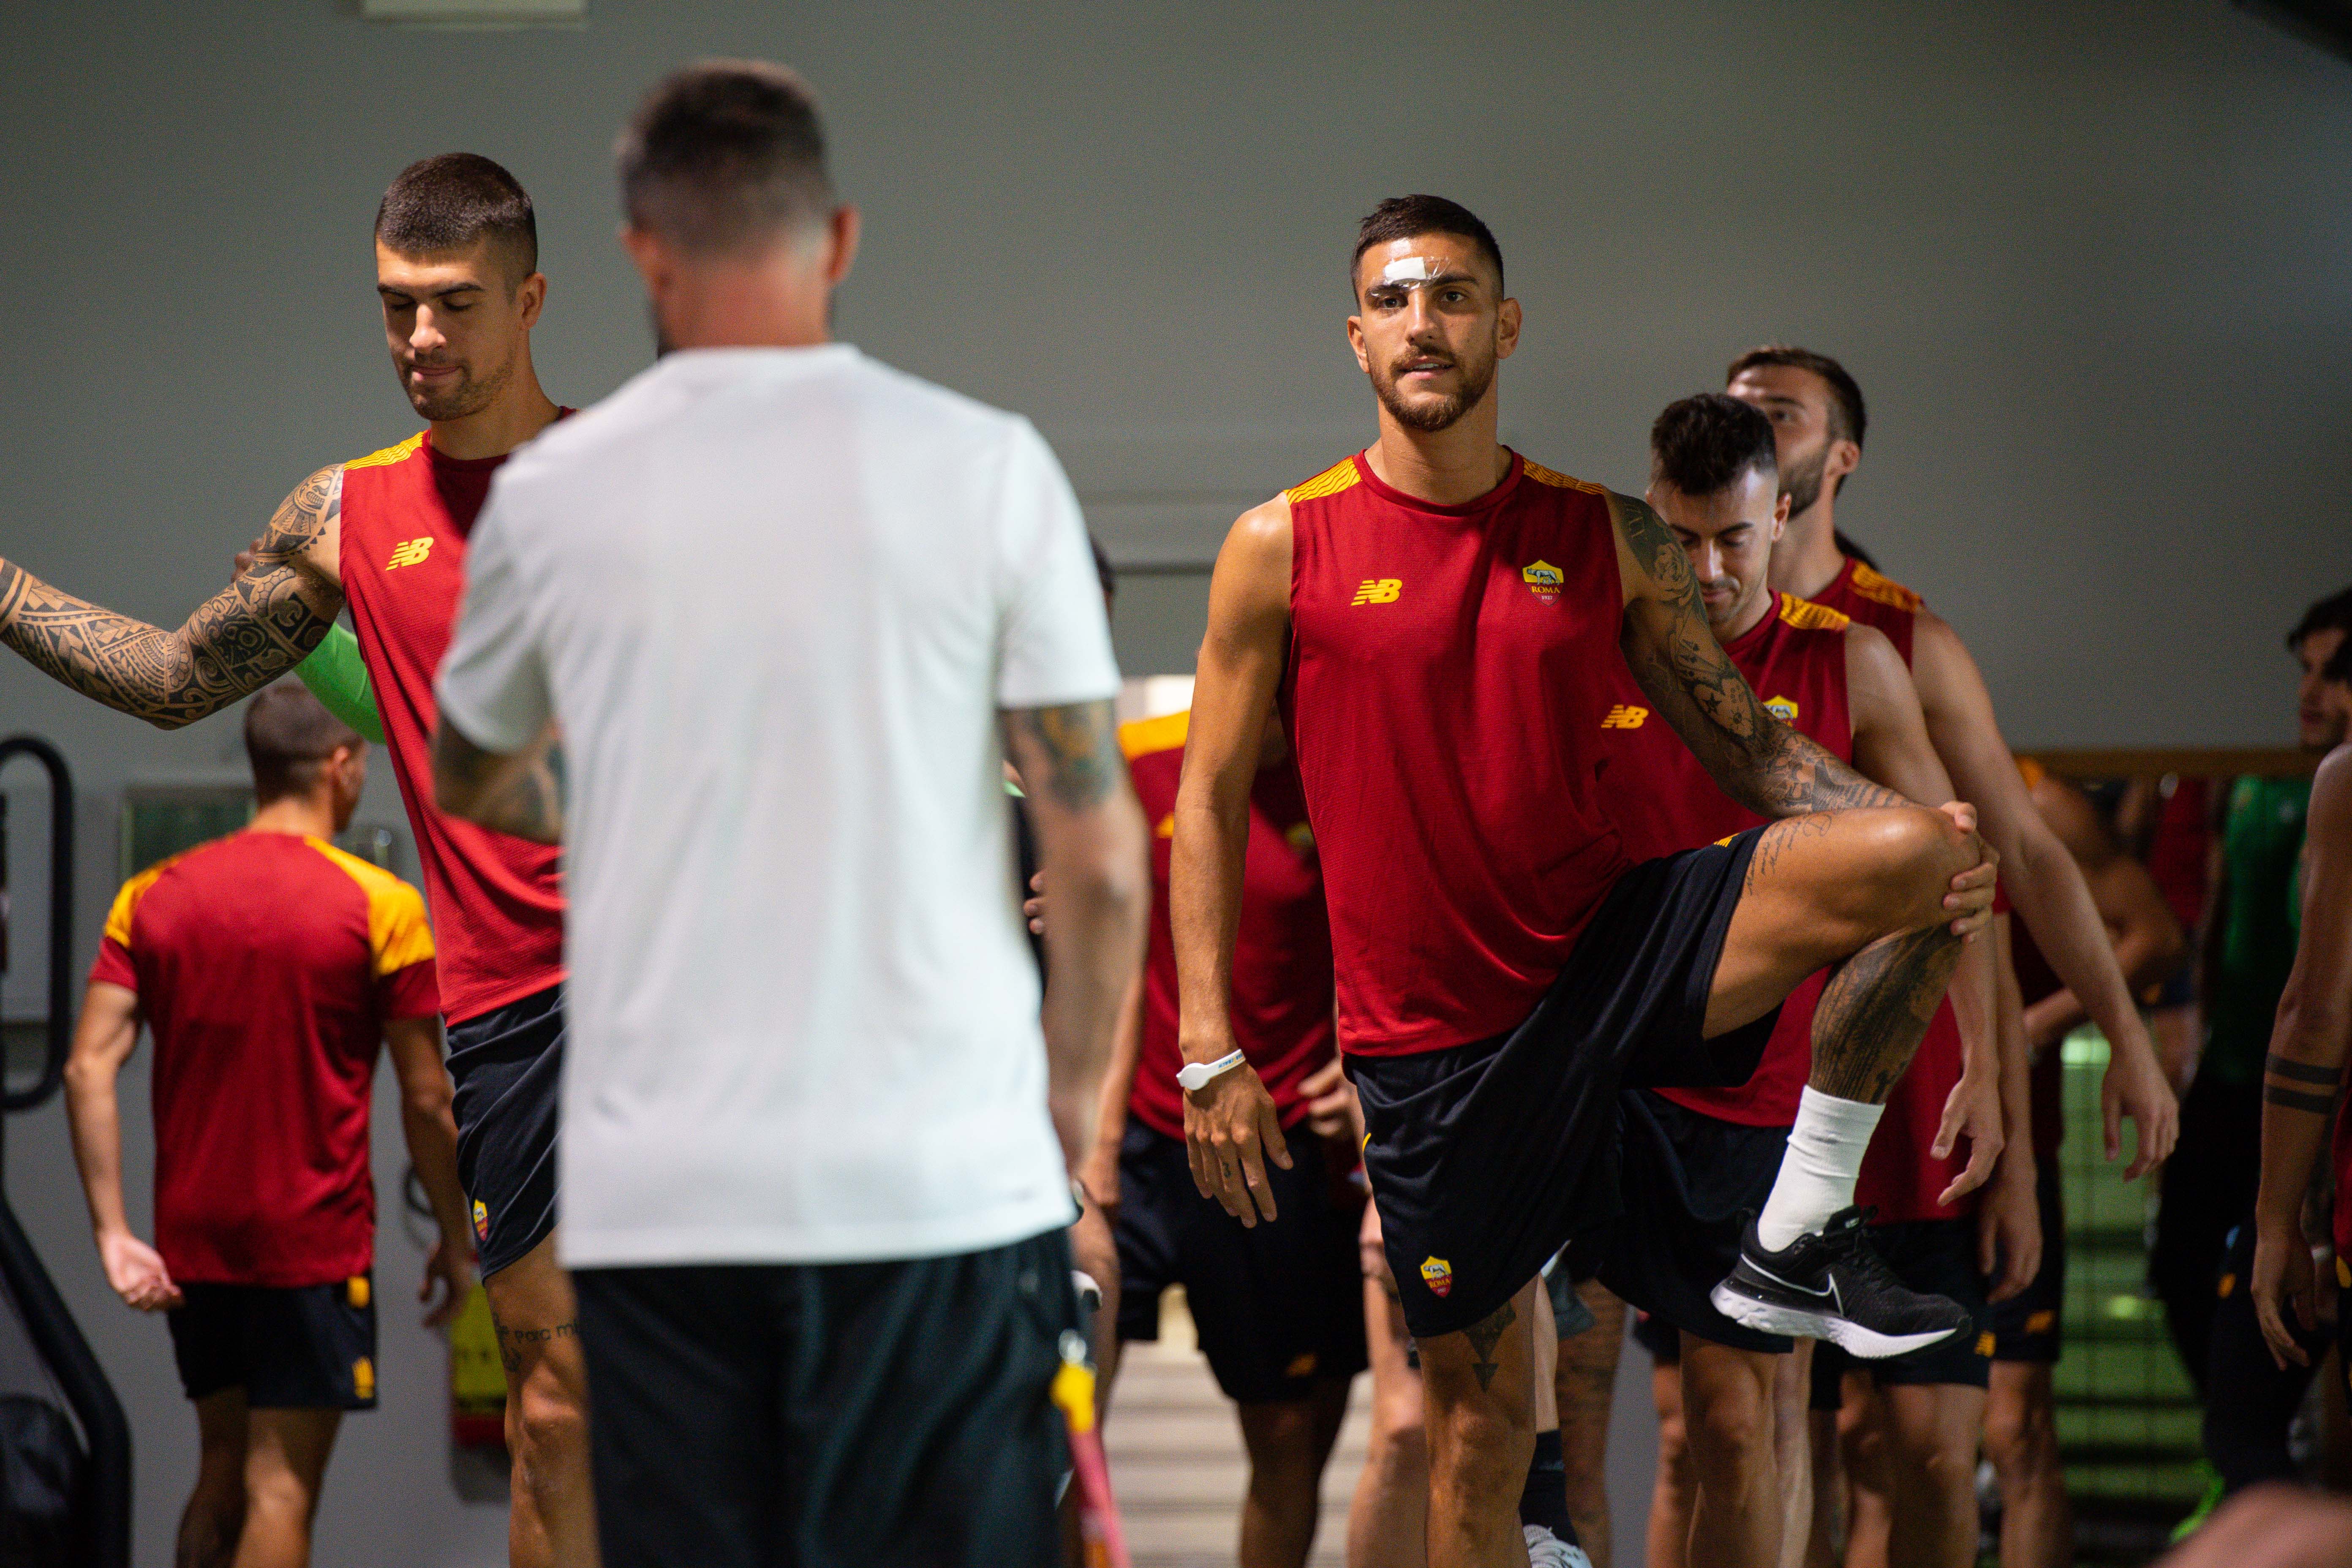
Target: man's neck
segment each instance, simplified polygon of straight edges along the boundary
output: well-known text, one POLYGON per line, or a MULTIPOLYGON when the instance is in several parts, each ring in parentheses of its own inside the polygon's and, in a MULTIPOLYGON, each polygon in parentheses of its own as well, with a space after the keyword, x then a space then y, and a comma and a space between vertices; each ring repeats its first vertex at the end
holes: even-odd
POLYGON ((1380 434, 1369 458, 1374 473, 1382 482, 1409 496, 1444 506, 1467 504, 1492 490, 1509 473, 1510 455, 1499 443, 1495 399, 1491 393, 1448 428, 1432 433, 1402 426, 1383 405, 1380 410, 1380 434))
POLYGON ((1729 620, 1713 628, 1719 645, 1727 647, 1751 633, 1767 618, 1778 602, 1777 591, 1769 588, 1755 595, 1751 602, 1741 609, 1729 620))
POLYGON ((247 826, 247 831, 331 839, 336 832, 332 805, 324 799, 286 795, 258 807, 247 826))
POLYGON ((780 247, 755 257, 709 262, 681 273, 663 309, 661 323, 667 348, 674 350, 731 347, 803 348, 830 343, 830 289, 821 272, 811 268, 803 256, 791 247, 780 247))
POLYGON ((561 410, 542 391, 527 354, 506 391, 486 408, 459 419, 432 423, 429 442, 436 452, 446 458, 467 460, 506 456, 538 435, 557 418, 561 410))
POLYGON ((1844 559, 1835 543, 1832 499, 1826 490, 1806 512, 1790 517, 1771 552, 1769 573, 1770 588, 1808 599, 1826 590, 1843 570, 1844 559))

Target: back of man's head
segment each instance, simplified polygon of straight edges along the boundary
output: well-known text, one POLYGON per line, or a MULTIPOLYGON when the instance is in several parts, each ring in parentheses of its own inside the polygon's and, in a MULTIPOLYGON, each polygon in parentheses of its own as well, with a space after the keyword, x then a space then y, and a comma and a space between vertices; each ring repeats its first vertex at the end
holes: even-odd
POLYGON ((658 235, 683 253, 705 257, 759 253, 782 240, 816 237, 840 205, 825 165, 824 139, 813 93, 794 72, 761 60, 708 60, 682 68, 654 87, 622 133, 615 153, 624 203, 630 225, 658 235))
POLYGON ((377 241, 403 257, 436 256, 469 250, 486 241, 505 269, 510 284, 519 284, 537 270, 538 247, 534 208, 530 195, 509 172, 490 159, 475 153, 449 153, 417 161, 397 174, 382 199, 373 229, 377 241))
POLYGON ((1775 439, 1770 422, 1752 405, 1721 393, 1701 393, 1671 404, 1654 419, 1651 434, 1652 479, 1693 497, 1713 495, 1729 487, 1751 470, 1770 477, 1776 474, 1775 439))
POLYGON ((2347 587, 2310 605, 2284 640, 2289 652, 2299 653, 2304 642, 2315 633, 2329 630, 2347 632, 2346 645, 2352 646, 2352 587, 2347 587))
POLYGON ((365 745, 362 737, 331 715, 314 695, 295 680, 284 680, 264 689, 249 700, 245 716, 244 739, 254 778, 257 804, 264 805, 286 796, 306 795, 318 784, 320 765, 341 747, 357 751, 365 745))

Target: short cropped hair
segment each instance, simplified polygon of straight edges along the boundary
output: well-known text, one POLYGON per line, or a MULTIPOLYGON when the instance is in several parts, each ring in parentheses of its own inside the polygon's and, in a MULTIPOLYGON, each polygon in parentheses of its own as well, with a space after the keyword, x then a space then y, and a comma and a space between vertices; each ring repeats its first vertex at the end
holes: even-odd
POLYGON ((1777 473, 1775 440, 1770 422, 1754 406, 1722 393, 1701 393, 1669 405, 1654 420, 1651 433, 1652 477, 1689 496, 1706 496, 1726 489, 1750 470, 1770 477, 1777 473))
POLYGON ((330 713, 323 704, 297 680, 281 680, 258 691, 247 703, 244 725, 244 740, 254 778, 257 803, 264 805, 286 795, 305 793, 317 782, 319 766, 339 748, 363 749, 364 739, 330 713))
POLYGON ((468 153, 450 153, 423 159, 404 169, 384 193, 375 221, 374 237, 392 251, 405 256, 436 255, 466 250, 486 239, 506 266, 512 283, 519 283, 538 269, 538 247, 534 208, 530 195, 508 170, 487 157, 468 153))
POLYGON ((2323 679, 2336 685, 2352 687, 2352 636, 2347 636, 2340 644, 2322 670, 2323 679))
POLYGON ((2352 587, 2347 587, 2310 605, 2285 638, 2285 647, 2292 652, 2299 652, 2303 642, 2315 632, 2332 629, 2346 632, 2346 646, 2352 646, 2352 587))
POLYGON ((1843 555, 1853 559, 1874 571, 1879 570, 1876 562, 1863 547, 1838 530, 1832 530, 1832 538, 1835 548, 1843 555))
POLYGON ((688 252, 708 255, 756 249, 782 234, 808 230, 829 218, 839 204, 826 164, 824 135, 813 92, 796 72, 758 60, 707 60, 684 68, 662 80, 648 93, 617 141, 615 157, 625 208, 632 225, 660 234, 688 252))
POLYGON ((1366 251, 1378 245, 1434 233, 1451 235, 1472 241, 1492 264, 1496 271, 1498 296, 1507 293, 1504 284, 1504 266, 1498 245, 1487 226, 1465 207, 1446 198, 1428 194, 1385 198, 1362 220, 1350 262, 1350 293, 1354 292, 1355 270, 1366 251))
POLYGON ((1822 378, 1832 393, 1831 438, 1851 440, 1859 447, 1864 444, 1867 423, 1866 405, 1857 381, 1839 362, 1827 355, 1792 345, 1769 344, 1751 349, 1734 359, 1726 374, 1727 384, 1748 369, 1763 366, 1784 366, 1808 371, 1822 378))

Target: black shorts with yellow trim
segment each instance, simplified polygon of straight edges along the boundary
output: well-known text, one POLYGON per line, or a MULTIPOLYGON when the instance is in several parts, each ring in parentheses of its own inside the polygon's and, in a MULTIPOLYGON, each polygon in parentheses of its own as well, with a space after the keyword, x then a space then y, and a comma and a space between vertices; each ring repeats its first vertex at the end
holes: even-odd
POLYGON ((1572 1237, 1621 1214, 1620 1090, 1628 1086, 1717 1086, 1743 1083, 1755 1071, 1779 1009, 1712 1040, 1703 1031, 1716 966, 1760 829, 1633 867, 1613 884, 1546 994, 1516 1030, 1484 1041, 1407 1055, 1347 1057, 1370 1131, 1364 1159, 1407 1326, 1418 1338, 1459 1331, 1497 1312, 1572 1237))
POLYGON ((1911 1290, 1947 1296, 1966 1309, 1972 1320, 1969 1329, 1912 1354, 1880 1360, 1856 1359, 1827 1341, 1816 1344, 1811 1369, 1812 1409, 1835 1411, 1843 1403, 1843 1374, 1849 1370, 1868 1372, 1879 1386, 1948 1384, 1987 1388, 1996 1344, 1986 1300, 1987 1283, 1977 1265, 1977 1223, 1972 1217, 1890 1223, 1871 1227, 1870 1238, 1898 1279, 1911 1290))
POLYGON ((194 1402, 231 1387, 242 1388, 249 1407, 363 1410, 376 1407, 376 1327, 371 1277, 362 1273, 342 1281, 293 1288, 199 1282, 183 1284, 184 1304, 167 1314, 174 1357, 187 1398, 194 1402))
POLYGON ((2060 1359, 2066 1262, 2063 1207, 2055 1160, 2043 1160, 2037 1173, 2037 1199, 2042 1239, 2041 1268, 2024 1291, 2011 1300, 1989 1305, 1987 1318, 1994 1336, 1994 1361, 2048 1364, 2060 1359))

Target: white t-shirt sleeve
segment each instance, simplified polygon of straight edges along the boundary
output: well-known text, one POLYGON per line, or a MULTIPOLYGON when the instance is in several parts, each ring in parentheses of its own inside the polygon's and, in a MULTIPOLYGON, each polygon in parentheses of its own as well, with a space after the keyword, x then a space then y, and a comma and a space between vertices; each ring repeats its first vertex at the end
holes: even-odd
POLYGON ((553 713, 542 655, 532 628, 522 569, 499 489, 496 485, 467 542, 467 583, 450 647, 436 684, 440 710, 464 737, 485 750, 504 753, 521 752, 537 738, 553 713))
POLYGON ((1051 707, 1115 698, 1120 685, 1100 588, 1080 507, 1058 463, 1043 438, 1025 420, 1018 422, 1011 439, 996 506, 1001 616, 997 702, 1003 709, 1051 707))

